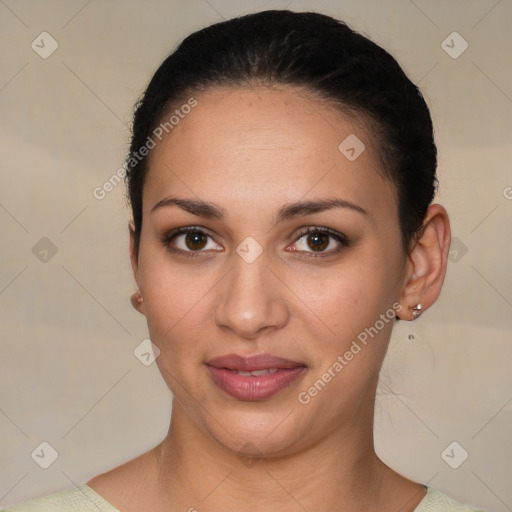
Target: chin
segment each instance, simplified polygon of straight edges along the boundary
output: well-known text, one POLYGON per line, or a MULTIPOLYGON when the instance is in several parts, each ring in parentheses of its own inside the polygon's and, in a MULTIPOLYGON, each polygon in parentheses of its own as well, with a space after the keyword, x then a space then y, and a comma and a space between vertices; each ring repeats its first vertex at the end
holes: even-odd
POLYGON ((216 441, 220 443, 223 447, 240 457, 268 458, 284 456, 295 451, 292 439, 296 439, 296 432, 289 432, 284 430, 278 434, 268 436, 267 432, 259 431, 255 429, 244 429, 228 435, 225 431, 210 432, 215 436, 216 441))
POLYGON ((216 386, 206 373, 201 376, 200 372, 196 380, 184 382, 185 375, 181 375, 183 386, 170 391, 174 394, 173 412, 179 425, 193 435, 212 440, 217 444, 239 456, 254 457, 277 457, 292 453, 307 445, 311 438, 317 408, 311 404, 306 407, 297 400, 298 393, 305 387, 297 381, 267 399, 238 399, 216 386))
POLYGON ((219 406, 214 420, 211 416, 203 416, 202 421, 210 437, 214 438, 220 445, 240 456, 253 457, 278 457, 297 450, 301 440, 302 422, 298 420, 298 411, 293 409, 294 405, 280 401, 279 403, 263 402, 256 404, 243 402, 224 410, 219 406))

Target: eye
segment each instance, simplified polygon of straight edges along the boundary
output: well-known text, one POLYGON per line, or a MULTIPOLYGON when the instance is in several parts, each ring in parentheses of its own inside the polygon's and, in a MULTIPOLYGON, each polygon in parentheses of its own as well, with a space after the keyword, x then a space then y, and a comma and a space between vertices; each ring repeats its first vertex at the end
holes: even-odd
POLYGON ((311 257, 328 256, 341 252, 344 248, 349 246, 349 242, 346 236, 341 233, 323 227, 311 226, 299 233, 299 237, 295 243, 295 248, 291 249, 292 252, 297 251, 311 253, 311 257))
POLYGON ((215 243, 211 237, 206 232, 199 228, 194 226, 189 226, 187 227, 179 228, 168 233, 164 237, 160 242, 170 251, 176 253, 184 253, 188 256, 195 256, 199 253, 205 252, 209 250, 221 251, 222 247, 215 243))
MULTIPOLYGON (((308 257, 324 257, 336 254, 350 245, 346 236, 341 233, 323 227, 311 226, 299 232, 299 237, 295 243, 293 248, 287 250, 291 252, 301 252, 310 253, 308 257)), ((176 229, 166 234, 160 241, 170 252, 182 254, 186 256, 193 257, 212 250, 219 252, 223 250, 221 246, 214 242, 211 236, 202 229, 194 226, 189 226, 176 229)))

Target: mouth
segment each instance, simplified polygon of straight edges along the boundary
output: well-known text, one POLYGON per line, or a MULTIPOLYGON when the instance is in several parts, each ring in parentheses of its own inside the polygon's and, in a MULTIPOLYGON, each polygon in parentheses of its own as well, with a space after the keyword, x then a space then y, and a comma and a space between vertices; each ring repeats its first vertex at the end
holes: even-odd
POLYGON ((213 381, 220 389, 232 397, 242 401, 258 401, 268 399, 290 385, 306 370, 307 366, 303 363, 285 359, 266 354, 245 357, 235 354, 231 354, 210 359, 206 364, 213 381))

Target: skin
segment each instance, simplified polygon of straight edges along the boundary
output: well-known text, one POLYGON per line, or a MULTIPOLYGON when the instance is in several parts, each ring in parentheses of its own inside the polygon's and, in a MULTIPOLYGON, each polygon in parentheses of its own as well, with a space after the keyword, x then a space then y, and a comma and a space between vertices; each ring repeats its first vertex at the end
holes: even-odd
POLYGON ((379 460, 373 446, 373 411, 379 370, 387 349, 394 321, 390 321, 306 406, 296 398, 326 372, 364 329, 372 326, 397 301, 403 306, 397 315, 404 320, 412 320, 412 306, 421 302, 424 311, 438 299, 445 275, 450 238, 449 219, 441 205, 430 205, 421 235, 408 255, 401 247, 395 186, 380 175, 379 152, 368 125, 342 114, 304 90, 288 87, 272 89, 255 88, 217 88, 196 96, 199 105, 151 152, 149 171, 143 193, 143 221, 139 254, 135 254, 131 224, 131 259, 136 283, 145 301, 137 308, 147 319, 151 339, 161 352, 156 362, 173 395, 172 417, 167 437, 152 450, 91 480, 87 484, 121 511, 228 510, 255 511, 349 510, 412 511, 425 495, 424 487, 403 477, 379 460), (308 369, 286 389, 262 402, 243 402, 223 393, 212 381, 204 363, 215 356, 231 353, 246 355, 267 353, 304 363, 308 369), (276 212, 290 202, 339 198, 363 208, 366 213, 339 207, 301 215, 275 223, 276 212), (224 212, 222 220, 195 214, 174 205, 151 209, 169 196, 211 202, 224 212), (324 256, 315 257, 315 245, 300 230, 311 226, 324 227, 345 234, 350 243, 346 248, 330 236, 325 239, 324 256), (184 234, 167 242, 188 254, 172 252, 161 242, 172 229, 197 225, 209 236, 198 250, 184 234), (349 134, 355 134, 367 148, 351 162, 337 148, 349 134), (247 263, 235 250, 250 235, 263 251, 252 263, 247 263))

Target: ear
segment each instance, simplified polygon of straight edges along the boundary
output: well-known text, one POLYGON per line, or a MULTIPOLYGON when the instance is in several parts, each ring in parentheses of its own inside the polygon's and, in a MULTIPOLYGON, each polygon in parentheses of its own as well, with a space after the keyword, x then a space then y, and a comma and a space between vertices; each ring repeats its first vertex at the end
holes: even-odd
POLYGON ((427 309, 436 301, 440 294, 446 273, 451 236, 449 219, 445 208, 437 204, 432 204, 427 210, 420 234, 416 240, 407 258, 406 271, 400 303, 403 305, 403 309, 397 313, 400 318, 406 320, 412 320, 412 308, 417 304, 421 304, 423 312, 427 309))
MULTIPOLYGON (((129 245, 130 259, 133 273, 138 289, 140 290, 139 268, 138 265, 138 255, 136 251, 135 236, 135 225, 132 219, 128 224, 129 232, 129 245)), ((140 313, 145 314, 144 308, 144 304, 143 300, 141 301, 133 300, 134 297, 132 295, 132 304, 140 313)), ((140 293, 137 294, 141 297, 143 296, 140 293)))

